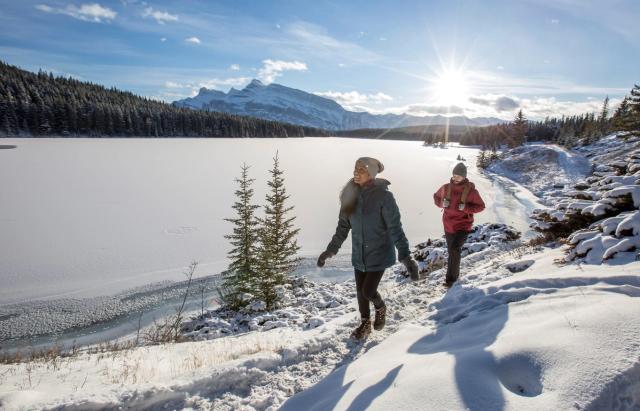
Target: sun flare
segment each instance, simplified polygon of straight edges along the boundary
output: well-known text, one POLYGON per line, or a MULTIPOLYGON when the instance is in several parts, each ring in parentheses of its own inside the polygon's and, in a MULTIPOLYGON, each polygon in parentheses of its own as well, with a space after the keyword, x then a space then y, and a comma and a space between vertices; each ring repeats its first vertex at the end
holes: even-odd
POLYGON ((434 96, 438 103, 444 105, 454 105, 464 103, 469 97, 469 88, 467 76, 462 69, 446 69, 437 74, 433 81, 433 88, 434 96))

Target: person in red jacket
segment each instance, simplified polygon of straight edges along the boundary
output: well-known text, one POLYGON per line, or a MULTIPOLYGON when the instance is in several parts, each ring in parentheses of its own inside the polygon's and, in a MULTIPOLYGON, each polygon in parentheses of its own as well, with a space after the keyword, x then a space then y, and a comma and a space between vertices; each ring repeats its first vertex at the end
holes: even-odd
POLYGON ((467 179, 467 169, 463 163, 458 163, 453 170, 453 175, 449 183, 442 185, 434 195, 434 202, 437 207, 443 208, 443 222, 448 251, 448 260, 445 286, 451 287, 459 277, 461 254, 461 249, 472 227, 474 219, 473 214, 484 211, 485 205, 474 184, 467 179))

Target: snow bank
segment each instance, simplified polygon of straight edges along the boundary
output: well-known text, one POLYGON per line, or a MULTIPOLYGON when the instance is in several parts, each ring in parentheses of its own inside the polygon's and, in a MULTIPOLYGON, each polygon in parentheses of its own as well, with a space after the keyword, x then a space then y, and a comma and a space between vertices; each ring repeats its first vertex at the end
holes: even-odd
POLYGON ((396 333, 351 364, 340 368, 314 387, 293 397, 284 404, 282 410, 368 409, 375 410, 401 409, 456 410, 623 409, 630 410, 640 408, 640 323, 636 320, 640 307, 640 262, 619 267, 605 266, 587 266, 579 270, 575 266, 555 267, 552 261, 563 254, 557 249, 528 256, 536 263, 522 273, 484 284, 478 279, 492 275, 486 268, 472 272, 477 284, 453 288, 441 299, 430 304, 431 314, 417 324, 406 324, 396 333))

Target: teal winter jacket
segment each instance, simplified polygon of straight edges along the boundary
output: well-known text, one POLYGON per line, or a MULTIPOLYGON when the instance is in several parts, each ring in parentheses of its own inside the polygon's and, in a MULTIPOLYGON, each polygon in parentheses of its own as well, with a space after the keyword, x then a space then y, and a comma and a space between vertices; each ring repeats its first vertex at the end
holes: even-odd
POLYGON ((402 260, 409 255, 409 244, 402 228, 399 209, 392 194, 388 189, 390 182, 384 179, 377 179, 361 188, 351 181, 344 189, 352 190, 355 204, 352 214, 347 212, 341 207, 336 231, 331 241, 327 247, 328 251, 336 254, 351 230, 352 234, 352 263, 355 269, 365 272, 381 271, 396 263, 396 247, 398 251, 398 260, 402 260))

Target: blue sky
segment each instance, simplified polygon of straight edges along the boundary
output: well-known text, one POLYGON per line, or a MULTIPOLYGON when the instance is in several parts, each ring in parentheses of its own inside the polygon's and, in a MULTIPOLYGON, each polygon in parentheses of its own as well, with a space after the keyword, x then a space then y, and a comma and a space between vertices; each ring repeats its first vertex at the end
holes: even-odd
POLYGON ((202 86, 226 91, 231 87, 241 88, 254 77, 330 97, 350 109, 423 115, 444 113, 509 118, 520 108, 532 119, 598 110, 606 94, 615 105, 640 78, 640 24, 640 2, 631 0, 424 1, 208 1, 198 0, 164 1, 0 1, 0 59, 29 70, 42 69, 168 101, 191 96, 202 86))

